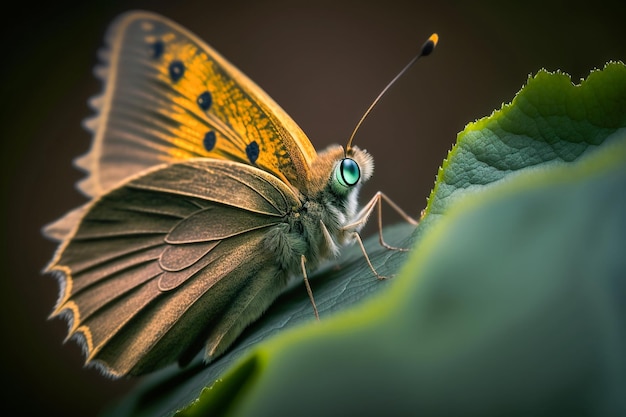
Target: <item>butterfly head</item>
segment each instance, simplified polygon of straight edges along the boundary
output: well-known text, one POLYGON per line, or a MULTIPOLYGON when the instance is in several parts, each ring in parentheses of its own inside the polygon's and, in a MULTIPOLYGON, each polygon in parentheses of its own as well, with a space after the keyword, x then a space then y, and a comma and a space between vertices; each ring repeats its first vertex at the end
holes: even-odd
POLYGON ((372 176, 374 166, 373 159, 367 151, 362 150, 355 146, 348 151, 343 153, 342 157, 337 160, 333 167, 330 179, 330 184, 334 192, 340 195, 347 195, 351 191, 359 188, 362 183, 366 181, 372 176))
POLYGON ((372 176, 374 168, 374 164, 372 156, 366 151, 354 146, 347 153, 342 146, 334 145, 319 153, 311 168, 312 176, 308 191, 311 196, 321 193, 330 193, 340 200, 349 199, 352 195, 355 199, 362 184, 372 176))

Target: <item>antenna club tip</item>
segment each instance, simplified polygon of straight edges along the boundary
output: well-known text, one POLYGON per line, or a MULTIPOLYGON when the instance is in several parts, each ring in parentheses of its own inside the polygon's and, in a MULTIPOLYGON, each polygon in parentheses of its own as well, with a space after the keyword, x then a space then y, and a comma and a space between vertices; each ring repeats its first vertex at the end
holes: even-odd
POLYGON ((438 34, 437 33, 433 33, 423 45, 421 51, 420 56, 427 56, 431 54, 435 48, 438 42, 439 38, 438 34))

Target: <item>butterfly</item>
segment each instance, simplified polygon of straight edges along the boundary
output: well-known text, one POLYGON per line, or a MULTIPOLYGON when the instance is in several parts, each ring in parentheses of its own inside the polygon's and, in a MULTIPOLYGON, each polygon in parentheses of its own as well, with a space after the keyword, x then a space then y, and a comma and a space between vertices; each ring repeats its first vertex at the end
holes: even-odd
POLYGON ((306 275, 323 261, 338 255, 342 247, 358 241, 369 264, 359 233, 373 211, 386 197, 381 192, 360 209, 357 200, 360 187, 373 175, 373 157, 356 146, 330 146, 319 154, 295 122, 263 91, 198 37, 166 18, 147 11, 131 11, 122 15, 110 26, 95 74, 103 81, 105 91, 90 101, 96 115, 83 123, 93 135, 91 150, 75 163, 89 174, 77 186, 91 201, 44 228, 44 234, 61 244, 45 271, 59 278, 60 296, 51 317, 64 316, 69 322, 68 338, 77 340, 86 354, 86 364, 95 366, 111 377, 145 374, 177 361, 184 365, 204 347, 207 361, 223 353, 249 324, 258 318, 297 275, 303 278, 311 295, 306 275))

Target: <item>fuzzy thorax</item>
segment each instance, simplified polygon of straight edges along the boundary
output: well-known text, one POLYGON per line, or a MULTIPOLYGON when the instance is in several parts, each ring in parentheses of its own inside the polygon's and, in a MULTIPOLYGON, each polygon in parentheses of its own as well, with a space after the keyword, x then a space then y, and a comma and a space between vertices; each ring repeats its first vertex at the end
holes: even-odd
POLYGON ((300 262, 301 256, 305 256, 307 269, 314 269, 324 260, 337 256, 342 247, 353 242, 355 232, 361 228, 348 230, 344 227, 354 222, 358 212, 358 194, 363 183, 372 176, 374 166, 373 159, 367 152, 356 147, 351 148, 350 154, 346 155, 342 146, 331 146, 319 154, 311 167, 311 176, 307 190, 303 190, 300 195, 302 206, 290 213, 286 223, 278 225, 268 232, 265 241, 268 249, 276 254, 276 258, 279 268, 291 275, 298 275, 302 274, 300 262), (360 171, 360 178, 355 184, 343 187, 337 184, 336 171, 344 158, 351 158, 357 163, 360 171))

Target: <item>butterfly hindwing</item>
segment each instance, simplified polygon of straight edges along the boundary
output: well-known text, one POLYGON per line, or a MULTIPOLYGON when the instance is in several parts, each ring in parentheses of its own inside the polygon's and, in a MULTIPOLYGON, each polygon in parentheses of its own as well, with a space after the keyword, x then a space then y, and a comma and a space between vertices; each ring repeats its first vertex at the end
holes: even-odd
POLYGON ((91 102, 97 115, 85 123, 95 136, 90 153, 77 160, 77 164, 91 174, 79 186, 88 196, 96 196, 132 175, 160 163, 178 161, 200 156, 226 159, 253 165, 269 172, 296 188, 304 187, 310 174, 308 167, 317 154, 309 140, 295 123, 268 95, 200 39, 175 23, 157 14, 136 11, 122 15, 112 27, 107 36, 108 47, 101 53, 102 65, 96 68, 96 74, 104 81, 104 92, 91 102))
POLYGON ((243 327, 258 317, 268 304, 284 287, 284 275, 278 273, 274 254, 263 248, 267 230, 281 223, 285 214, 297 201, 291 190, 270 174, 250 166, 223 160, 196 159, 160 166, 136 177, 104 194, 87 207, 79 225, 57 254, 47 269, 56 273, 61 282, 62 292, 54 314, 70 316, 70 337, 81 339, 89 362, 101 364, 112 375, 141 374, 190 355, 206 343, 209 355, 222 350, 243 327), (234 204, 224 204, 227 195, 234 204))

